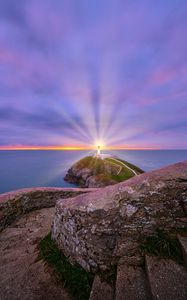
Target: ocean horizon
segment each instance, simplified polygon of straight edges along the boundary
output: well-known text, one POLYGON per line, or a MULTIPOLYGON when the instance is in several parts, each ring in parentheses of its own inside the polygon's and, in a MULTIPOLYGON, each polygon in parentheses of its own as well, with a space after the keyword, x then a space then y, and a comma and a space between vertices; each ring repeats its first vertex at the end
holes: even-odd
MULTIPOLYGON (((73 151, 35 150, 4 150, 0 152, 0 193, 3 193, 23 188, 44 186, 47 187, 69 187, 76 186, 65 181, 64 182, 64 177, 67 171, 71 166, 75 162, 83 157, 94 153, 94 151, 80 150, 73 151)), ((136 165, 147 172, 175 163, 187 160, 187 150, 120 150, 116 151, 112 150, 110 151, 103 151, 103 153, 109 153, 118 156, 118 157, 136 165)))

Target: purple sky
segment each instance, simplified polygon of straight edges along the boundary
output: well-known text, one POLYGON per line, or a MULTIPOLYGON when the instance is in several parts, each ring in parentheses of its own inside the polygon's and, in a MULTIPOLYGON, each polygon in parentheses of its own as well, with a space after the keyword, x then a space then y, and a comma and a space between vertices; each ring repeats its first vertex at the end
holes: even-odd
POLYGON ((100 138, 108 145, 122 145, 126 147, 187 148, 187 0, 128 0, 21 0, 0 0, 0 145, 90 145, 100 138))

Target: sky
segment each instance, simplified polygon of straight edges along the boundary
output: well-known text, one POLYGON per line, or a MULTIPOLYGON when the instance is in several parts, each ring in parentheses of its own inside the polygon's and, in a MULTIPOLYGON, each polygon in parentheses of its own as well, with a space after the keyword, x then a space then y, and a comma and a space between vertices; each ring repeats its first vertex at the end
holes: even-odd
POLYGON ((187 149, 187 0, 93 0, 0 0, 0 148, 9 147, 41 146, 45 147, 62 146, 88 147, 99 142, 109 147, 169 149, 187 149))

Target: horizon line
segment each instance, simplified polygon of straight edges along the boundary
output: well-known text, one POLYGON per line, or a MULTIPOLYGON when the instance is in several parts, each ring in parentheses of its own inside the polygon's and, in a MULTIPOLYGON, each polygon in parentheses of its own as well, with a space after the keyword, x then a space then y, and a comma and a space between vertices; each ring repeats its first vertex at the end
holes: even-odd
MULTIPOLYGON (((97 147, 95 146, 38 146, 40 145, 36 146, 26 145, 27 146, 19 145, 21 146, 17 145, 13 146, 14 145, 9 146, 7 145, 5 146, 0 146, 0 151, 3 150, 46 150, 67 151, 74 150, 72 151, 85 150, 97 150, 97 147)), ((166 148, 146 147, 134 147, 116 146, 103 146, 101 150, 185 150, 187 149, 180 148, 176 149, 166 148)))

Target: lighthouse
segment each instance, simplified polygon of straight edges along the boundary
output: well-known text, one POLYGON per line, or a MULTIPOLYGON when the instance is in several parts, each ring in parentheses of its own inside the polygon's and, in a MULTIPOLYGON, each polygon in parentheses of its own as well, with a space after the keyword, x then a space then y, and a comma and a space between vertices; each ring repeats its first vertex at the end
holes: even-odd
POLYGON ((99 144, 97 147, 97 156, 100 156, 101 150, 101 146, 99 144))

